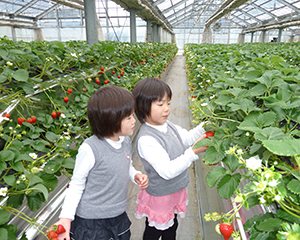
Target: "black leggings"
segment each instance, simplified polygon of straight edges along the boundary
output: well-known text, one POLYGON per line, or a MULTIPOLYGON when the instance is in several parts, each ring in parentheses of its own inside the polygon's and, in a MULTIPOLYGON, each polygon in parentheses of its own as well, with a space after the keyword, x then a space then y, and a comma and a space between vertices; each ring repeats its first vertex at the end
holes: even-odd
POLYGON ((150 227, 149 224, 148 219, 147 217, 145 223, 146 225, 145 230, 143 236, 143 240, 158 240, 161 236, 162 238, 162 240, 175 240, 176 238, 176 231, 178 227, 177 213, 176 215, 175 213, 174 221, 174 225, 169 228, 165 230, 158 230, 154 227, 150 227))

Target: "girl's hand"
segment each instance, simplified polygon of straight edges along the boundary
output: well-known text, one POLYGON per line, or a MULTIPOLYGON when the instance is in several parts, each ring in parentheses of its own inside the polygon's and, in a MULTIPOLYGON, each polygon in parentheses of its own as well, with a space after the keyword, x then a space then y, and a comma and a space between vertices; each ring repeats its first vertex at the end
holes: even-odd
POLYGON ((142 189, 142 190, 147 188, 148 186, 148 182, 149 180, 147 175, 145 174, 143 174, 137 173, 134 178, 135 182, 138 184, 140 189, 142 189))
POLYGON ((195 143, 193 144, 192 149, 193 150, 195 154, 200 154, 198 153, 205 152, 208 148, 210 146, 204 146, 197 148, 193 149, 193 148, 197 142, 207 137, 206 136, 205 134, 203 135, 197 139, 195 143))
POLYGON ((61 218, 58 222, 54 223, 47 232, 47 239, 48 237, 48 232, 49 232, 53 229, 53 225, 57 225, 55 226, 62 225, 65 229, 66 231, 64 233, 58 234, 60 235, 56 238, 59 240, 70 240, 70 233, 71 221, 73 220, 65 218, 61 218))

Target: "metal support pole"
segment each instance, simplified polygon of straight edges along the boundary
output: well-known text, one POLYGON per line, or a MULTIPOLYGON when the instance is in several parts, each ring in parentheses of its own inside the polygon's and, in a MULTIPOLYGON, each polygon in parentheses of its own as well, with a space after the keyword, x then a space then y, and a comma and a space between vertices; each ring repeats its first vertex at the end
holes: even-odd
POLYGON ((152 34, 152 26, 151 25, 152 21, 151 20, 147 20, 147 42, 153 41, 152 34))
POLYGON ((254 33, 255 32, 251 32, 251 41, 249 42, 253 43, 254 33))
POLYGON ((280 28, 278 34, 277 44, 278 43, 282 42, 281 41, 282 33, 282 28, 280 28))
POLYGON ((95 0, 84 0, 85 21, 86 25, 86 30, 87 44, 97 44, 98 42, 98 35, 97 22, 97 18, 96 9, 95 0))
POLYGON ((134 9, 130 9, 130 41, 131 43, 135 43, 137 41, 136 32, 136 10, 134 9))
POLYGON ((59 17, 58 8, 56 8, 55 13, 56 20, 57 26, 58 41, 62 41, 61 36, 60 26, 59 17))
POLYGON ((262 31, 262 36, 261 43, 264 43, 265 41, 265 39, 266 31, 262 31))
POLYGON ((157 24, 154 23, 153 26, 153 42, 158 42, 158 32, 157 28, 158 28, 157 24))
POLYGON ((135 16, 136 10, 134 9, 130 9, 130 41, 131 43, 135 43, 136 41, 136 14, 135 16))
MULTIPOLYGON (((106 14, 106 31, 107 37, 106 35, 106 40, 109 40, 109 23, 108 14, 106 14)), ((107 11, 108 9, 108 0, 105 0, 105 4, 107 11)))

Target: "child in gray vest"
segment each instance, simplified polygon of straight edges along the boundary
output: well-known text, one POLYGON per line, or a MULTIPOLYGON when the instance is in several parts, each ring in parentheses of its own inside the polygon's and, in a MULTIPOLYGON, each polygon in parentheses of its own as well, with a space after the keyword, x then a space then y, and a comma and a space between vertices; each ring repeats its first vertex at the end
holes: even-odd
POLYGON ((137 139, 137 152, 144 166, 145 171, 149 178, 149 184, 148 188, 139 192, 137 198, 138 205, 137 206, 135 216, 139 219, 146 217, 146 224, 143 236, 143 240, 158 240, 161 236, 163 240, 172 240, 176 239, 176 231, 178 226, 177 215, 183 218, 185 215, 188 196, 186 190, 189 180, 188 168, 193 162, 199 158, 197 154, 201 152, 205 152, 208 147, 204 146, 199 148, 193 149, 193 145, 198 141, 205 138, 205 130, 202 124, 189 131, 167 121, 171 109, 170 105, 172 94, 170 87, 164 82, 160 80, 152 78, 147 78, 138 82, 132 90, 137 102, 136 115, 142 125, 139 131, 137 139))
POLYGON ((87 114, 93 135, 84 141, 78 150, 78 152, 72 178, 67 191, 60 215, 60 219, 55 225, 61 224, 65 227, 66 232, 60 235, 57 239, 92 240, 129 240, 131 235, 130 230, 131 223, 126 212, 128 206, 127 193, 129 180, 138 184, 140 189, 145 189, 148 185, 148 177, 135 169, 132 164, 131 156, 132 148, 129 136, 133 134, 135 123, 136 121, 133 116, 136 105, 134 97, 129 91, 117 86, 105 86, 93 94, 89 100, 87 108, 87 114))

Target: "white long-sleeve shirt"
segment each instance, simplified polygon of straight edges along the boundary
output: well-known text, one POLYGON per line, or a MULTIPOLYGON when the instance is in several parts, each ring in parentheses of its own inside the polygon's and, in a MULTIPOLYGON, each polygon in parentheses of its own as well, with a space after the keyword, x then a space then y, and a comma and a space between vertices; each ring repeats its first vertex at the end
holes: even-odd
MULTIPOLYGON (((179 126, 174 124, 179 133, 185 147, 188 147, 182 155, 171 161, 169 155, 163 147, 159 144, 157 140, 150 136, 141 136, 137 144, 137 148, 139 153, 142 158, 146 159, 149 163, 157 172, 161 177, 167 180, 171 179, 177 176, 189 167, 193 162, 199 158, 193 151, 191 147, 197 139, 205 133, 205 129, 203 127, 204 122, 200 124, 200 125, 189 131, 179 126)), ((156 126, 146 123, 148 125, 162 132, 167 132, 167 123, 162 125, 156 126)))
MULTIPOLYGON (((95 160, 93 152, 91 148, 87 143, 83 143, 79 148, 76 158, 75 166, 70 184, 65 197, 61 212, 59 218, 67 218, 73 220, 75 215, 78 204, 81 198, 83 192, 85 188, 86 179, 90 171, 93 167, 95 163, 95 160)), ((125 137, 121 136, 119 141, 116 142, 106 138, 105 139, 110 145, 116 149, 122 148, 121 147, 125 137)), ((141 172, 136 170, 133 166, 131 160, 130 165, 129 174, 131 182, 135 183, 134 178, 136 174, 141 172)))

